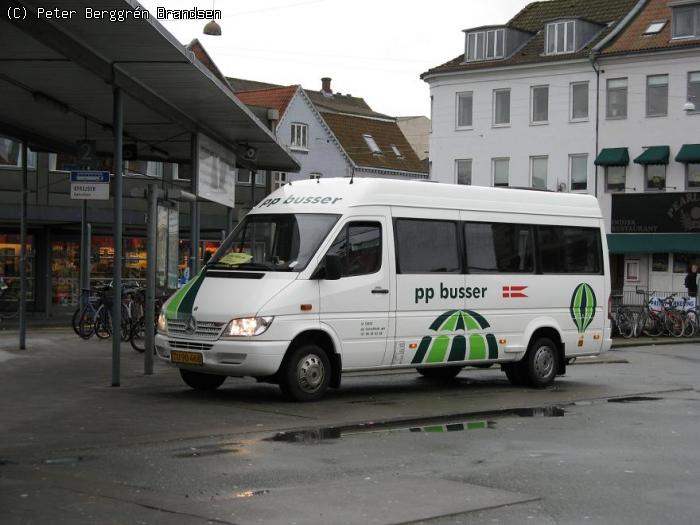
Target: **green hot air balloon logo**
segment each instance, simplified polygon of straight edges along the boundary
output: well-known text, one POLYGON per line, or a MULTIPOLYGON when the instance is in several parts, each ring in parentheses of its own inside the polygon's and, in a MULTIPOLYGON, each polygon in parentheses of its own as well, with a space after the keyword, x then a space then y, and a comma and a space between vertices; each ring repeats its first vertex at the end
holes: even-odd
POLYGON ((430 330, 435 332, 439 335, 423 337, 411 364, 428 364, 448 362, 460 362, 472 360, 477 361, 498 358, 498 347, 495 336, 491 333, 484 334, 474 332, 482 332, 491 326, 484 317, 472 310, 451 310, 440 315, 430 326, 430 330))
POLYGON ((596 296, 591 286, 586 283, 581 283, 575 289, 572 296, 570 308, 571 317, 580 334, 583 334, 593 321, 597 304, 596 296))

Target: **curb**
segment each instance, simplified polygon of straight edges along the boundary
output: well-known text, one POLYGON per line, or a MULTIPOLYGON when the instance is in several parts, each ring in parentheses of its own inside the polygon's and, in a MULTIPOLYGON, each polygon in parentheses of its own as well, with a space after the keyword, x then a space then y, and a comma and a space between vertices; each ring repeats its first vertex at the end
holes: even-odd
POLYGON ((682 337, 678 338, 670 337, 660 337, 656 338, 642 337, 643 338, 620 339, 613 339, 611 349, 644 346, 667 345, 686 344, 700 343, 700 337, 682 337))

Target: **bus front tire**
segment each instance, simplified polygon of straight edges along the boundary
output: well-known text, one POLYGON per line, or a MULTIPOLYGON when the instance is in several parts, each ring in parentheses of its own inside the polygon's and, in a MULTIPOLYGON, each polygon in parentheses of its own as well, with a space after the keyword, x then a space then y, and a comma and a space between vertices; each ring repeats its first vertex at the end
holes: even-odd
POLYGON ((227 376, 196 372, 184 369, 180 369, 179 372, 184 382, 190 387, 196 390, 203 391, 213 391, 223 384, 227 376))
POLYGON ((447 367, 427 367, 417 368, 417 372, 428 380, 440 382, 447 382, 453 380, 461 371, 463 367, 453 366, 449 366, 447 367))
POLYGON ((552 384, 557 374, 559 354, 555 343, 550 338, 542 337, 534 341, 531 345, 523 362, 530 385, 536 388, 543 388, 552 384))
POLYGON ((332 372, 329 357, 322 348, 314 344, 305 344, 292 350, 285 360, 285 363, 281 371, 279 383, 280 388, 287 397, 298 402, 304 402, 315 401, 323 397, 329 386, 332 372))

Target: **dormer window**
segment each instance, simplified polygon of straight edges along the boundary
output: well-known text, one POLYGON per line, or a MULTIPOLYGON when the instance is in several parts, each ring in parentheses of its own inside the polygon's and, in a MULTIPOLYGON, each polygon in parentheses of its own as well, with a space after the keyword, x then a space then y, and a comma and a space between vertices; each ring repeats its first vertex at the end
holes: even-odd
POLYGON ((468 33, 467 40, 466 61, 476 61, 498 59, 504 57, 504 51, 505 47, 504 42, 505 37, 503 28, 473 32, 468 33))
POLYGON ((371 152, 375 155, 381 155, 382 153, 381 149, 380 149, 375 140, 371 134, 364 134, 363 137, 367 145, 371 152))
POLYGON ((560 21, 550 23, 546 25, 546 43, 545 47, 547 55, 571 53, 575 52, 575 21, 560 21))
POLYGON ((403 156, 398 148, 395 144, 391 144, 390 146, 394 154, 398 159, 402 159, 403 157, 403 156))
POLYGON ((700 4, 673 8, 673 38, 700 38, 700 4))

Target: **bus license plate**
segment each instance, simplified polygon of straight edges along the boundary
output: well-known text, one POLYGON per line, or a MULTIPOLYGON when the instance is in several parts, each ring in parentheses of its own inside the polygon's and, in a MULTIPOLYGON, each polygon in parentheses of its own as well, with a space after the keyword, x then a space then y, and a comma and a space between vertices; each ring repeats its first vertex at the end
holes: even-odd
POLYGON ((173 363, 193 365, 203 365, 203 357, 200 353, 177 351, 171 351, 171 362, 173 363))

